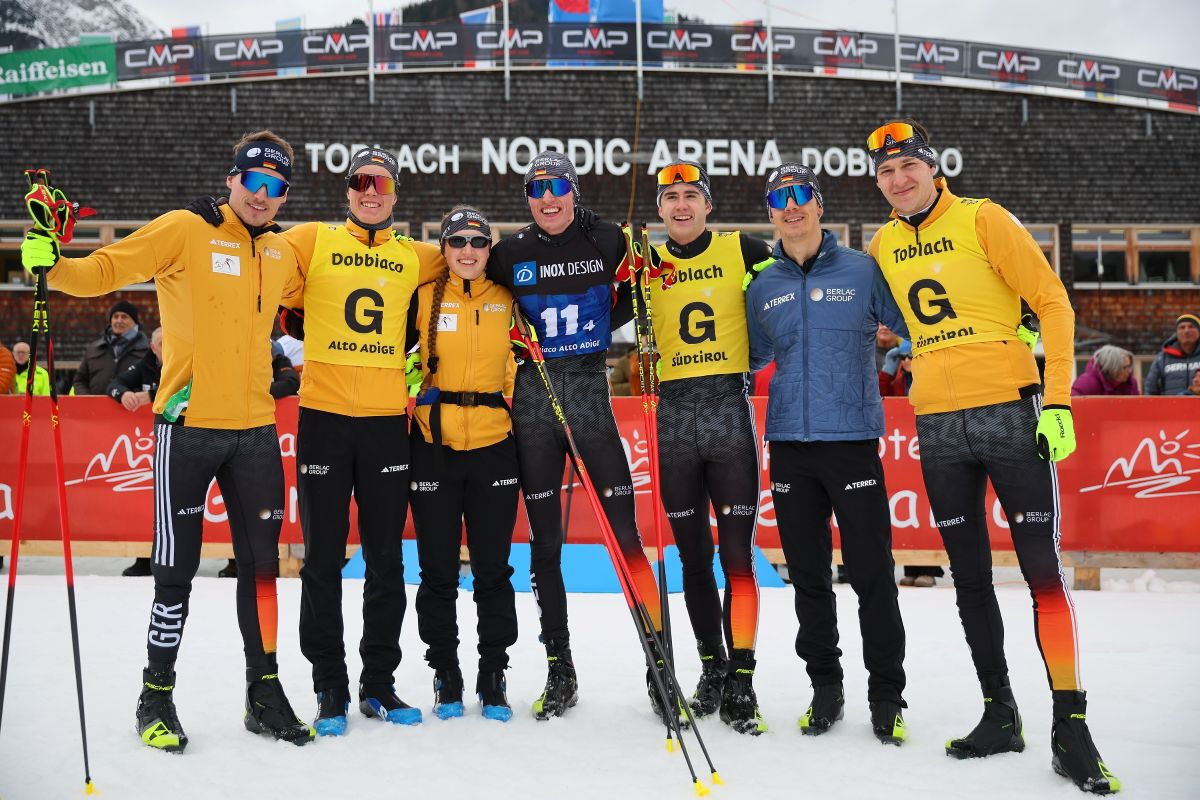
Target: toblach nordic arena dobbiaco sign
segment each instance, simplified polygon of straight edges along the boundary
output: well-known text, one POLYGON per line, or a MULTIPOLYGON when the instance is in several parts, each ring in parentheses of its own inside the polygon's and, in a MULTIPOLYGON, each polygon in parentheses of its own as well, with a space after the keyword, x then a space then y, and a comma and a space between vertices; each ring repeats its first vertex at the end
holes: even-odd
POLYGON ((64 88, 112 84, 116 82, 116 68, 115 49, 112 43, 97 44, 55 49, 24 50, 0 54, 0 95, 22 95, 64 88))

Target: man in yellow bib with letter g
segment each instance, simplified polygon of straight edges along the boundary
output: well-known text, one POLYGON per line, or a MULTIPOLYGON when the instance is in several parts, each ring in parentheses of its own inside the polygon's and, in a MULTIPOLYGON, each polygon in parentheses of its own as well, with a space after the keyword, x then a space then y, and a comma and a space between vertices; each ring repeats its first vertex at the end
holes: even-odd
POLYGON ((923 477, 932 512, 950 559, 960 616, 985 699, 984 717, 967 736, 947 741, 947 755, 968 759, 1024 749, 1022 725, 1010 685, 1003 647, 1003 625, 994 590, 984 502, 985 483, 990 479, 1007 517, 1018 561, 1033 598, 1036 637, 1053 695, 1052 767, 1084 790, 1104 795, 1120 790, 1120 781, 1105 767, 1086 724, 1086 697, 1080 682, 1075 616, 1059 559, 1060 513, 1055 463, 1076 449, 1069 395, 1075 318, 1062 283, 1048 265, 1038 245, 1012 214, 991 200, 956 197, 938 173, 928 131, 916 123, 895 120, 876 129, 867 140, 878 187, 893 209, 890 220, 875 234, 868 249, 881 268, 911 332, 913 354, 911 402, 915 408, 923 477), (1017 336, 1022 297, 1041 319, 1046 355, 1044 393, 1032 353, 1017 336))

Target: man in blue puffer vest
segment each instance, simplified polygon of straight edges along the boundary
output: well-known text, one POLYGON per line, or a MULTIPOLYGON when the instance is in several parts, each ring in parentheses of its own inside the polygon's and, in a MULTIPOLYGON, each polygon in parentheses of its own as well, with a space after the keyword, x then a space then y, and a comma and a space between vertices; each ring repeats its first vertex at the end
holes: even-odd
POLYGON ((844 703, 834 594, 831 579, 831 513, 837 513, 845 565, 858 600, 872 727, 880 741, 899 745, 904 739, 903 707, 905 635, 897 601, 888 497, 876 441, 884 434, 884 419, 875 364, 875 335, 879 321, 906 338, 908 331, 880 270, 865 253, 839 246, 833 234, 820 228, 824 202, 814 173, 800 164, 786 163, 769 175, 766 191, 770 217, 780 237, 770 259, 760 264, 746 294, 751 370, 761 369, 774 358, 778 367, 770 383, 766 435, 777 525, 796 599, 799 628, 795 649, 805 664, 815 692, 811 705, 798 722, 803 734, 820 734, 842 717, 844 703))

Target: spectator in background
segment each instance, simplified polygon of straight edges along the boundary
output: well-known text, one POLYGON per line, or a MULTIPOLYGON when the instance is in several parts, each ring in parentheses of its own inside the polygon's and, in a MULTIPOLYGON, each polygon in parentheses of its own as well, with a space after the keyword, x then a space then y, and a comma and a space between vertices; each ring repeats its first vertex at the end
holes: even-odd
POLYGON ((1167 339, 1150 369, 1145 382, 1145 395, 1200 395, 1200 385, 1195 378, 1200 368, 1200 350, 1196 347, 1200 336, 1200 315, 1186 312, 1178 317, 1174 335, 1167 339))
POLYGON ((629 396, 631 392, 630 379, 631 362, 628 353, 635 349, 626 344, 614 342, 610 348, 607 360, 608 370, 608 378, 611 396, 629 396))
MULTIPOLYGON (((286 336, 272 342, 272 382, 270 386, 270 395, 277 400, 281 398, 298 394, 300 382, 299 376, 285 352, 285 348, 281 339, 286 337, 300 345, 300 352, 302 353, 303 341, 286 336)), ((236 559, 230 558, 225 566, 219 570, 218 577, 225 578, 238 578, 238 572, 236 559)))
MULTIPOLYGON (((293 337, 290 333, 285 332, 274 341, 282 350, 283 355, 287 357, 292 368, 298 373, 301 371, 304 363, 304 343, 302 339, 293 337)), ((273 358, 275 352, 273 347, 273 358)))
POLYGON ((149 343, 145 335, 139 330, 138 311, 132 303, 122 300, 114 304, 110 310, 109 323, 100 337, 89 345, 79 366, 72 385, 71 393, 77 395, 101 395, 106 393, 113 378, 144 358, 149 350, 149 343))
POLYGON ((885 365, 886 358, 889 352, 901 344, 900 338, 886 325, 880 322, 877 327, 875 354, 877 370, 882 370, 885 365))
POLYGON ((911 372, 912 356, 911 341, 901 339, 899 344, 888 351, 878 375, 880 394, 885 397, 894 396, 904 397, 908 395, 912 379, 911 372))
POLYGON ((1134 367, 1133 354, 1129 351, 1112 345, 1106 345, 1098 349, 1088 364, 1083 374, 1076 378, 1071 388, 1071 395, 1139 395, 1137 380, 1133 377, 1134 367))
MULTIPOLYGON (((162 361, 162 327, 153 330, 150 340, 150 349, 141 360, 130 365, 110 381, 106 394, 130 412, 135 412, 140 408, 153 402, 160 381, 162 361)), ((128 577, 151 576, 151 561, 149 557, 139 557, 128 567, 122 571, 122 575, 128 577)))
POLYGON ((27 388, 27 383, 31 370, 33 374, 33 395, 49 396, 50 392, 50 376, 46 368, 30 363, 30 345, 20 340, 13 345, 12 356, 15 362, 15 372, 13 378, 12 390, 14 394, 25 395, 27 388))
POLYGON ((15 382, 16 366, 14 355, 7 347, 0 345, 0 395, 5 395, 13 392, 15 382))

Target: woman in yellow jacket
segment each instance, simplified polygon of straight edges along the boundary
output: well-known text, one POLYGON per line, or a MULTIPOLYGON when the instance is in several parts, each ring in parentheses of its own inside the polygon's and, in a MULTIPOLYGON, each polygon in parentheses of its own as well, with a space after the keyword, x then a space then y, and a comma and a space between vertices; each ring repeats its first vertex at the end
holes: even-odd
POLYGON ((489 222, 473 208, 457 207, 442 220, 440 242, 448 266, 434 282, 420 288, 417 321, 424 372, 412 437, 412 507, 422 578, 416 601, 420 636, 428 646, 426 657, 435 674, 435 715, 444 719, 463 715, 463 677, 459 666, 456 611, 459 571, 459 549, 465 520, 478 617, 479 663, 476 686, 484 717, 505 721, 511 718, 503 671, 508 665, 507 649, 517 640, 515 601, 508 561, 519 492, 517 460, 508 408, 502 394, 512 359, 509 337, 512 297, 509 290, 487 279, 484 273, 492 242, 489 222))

